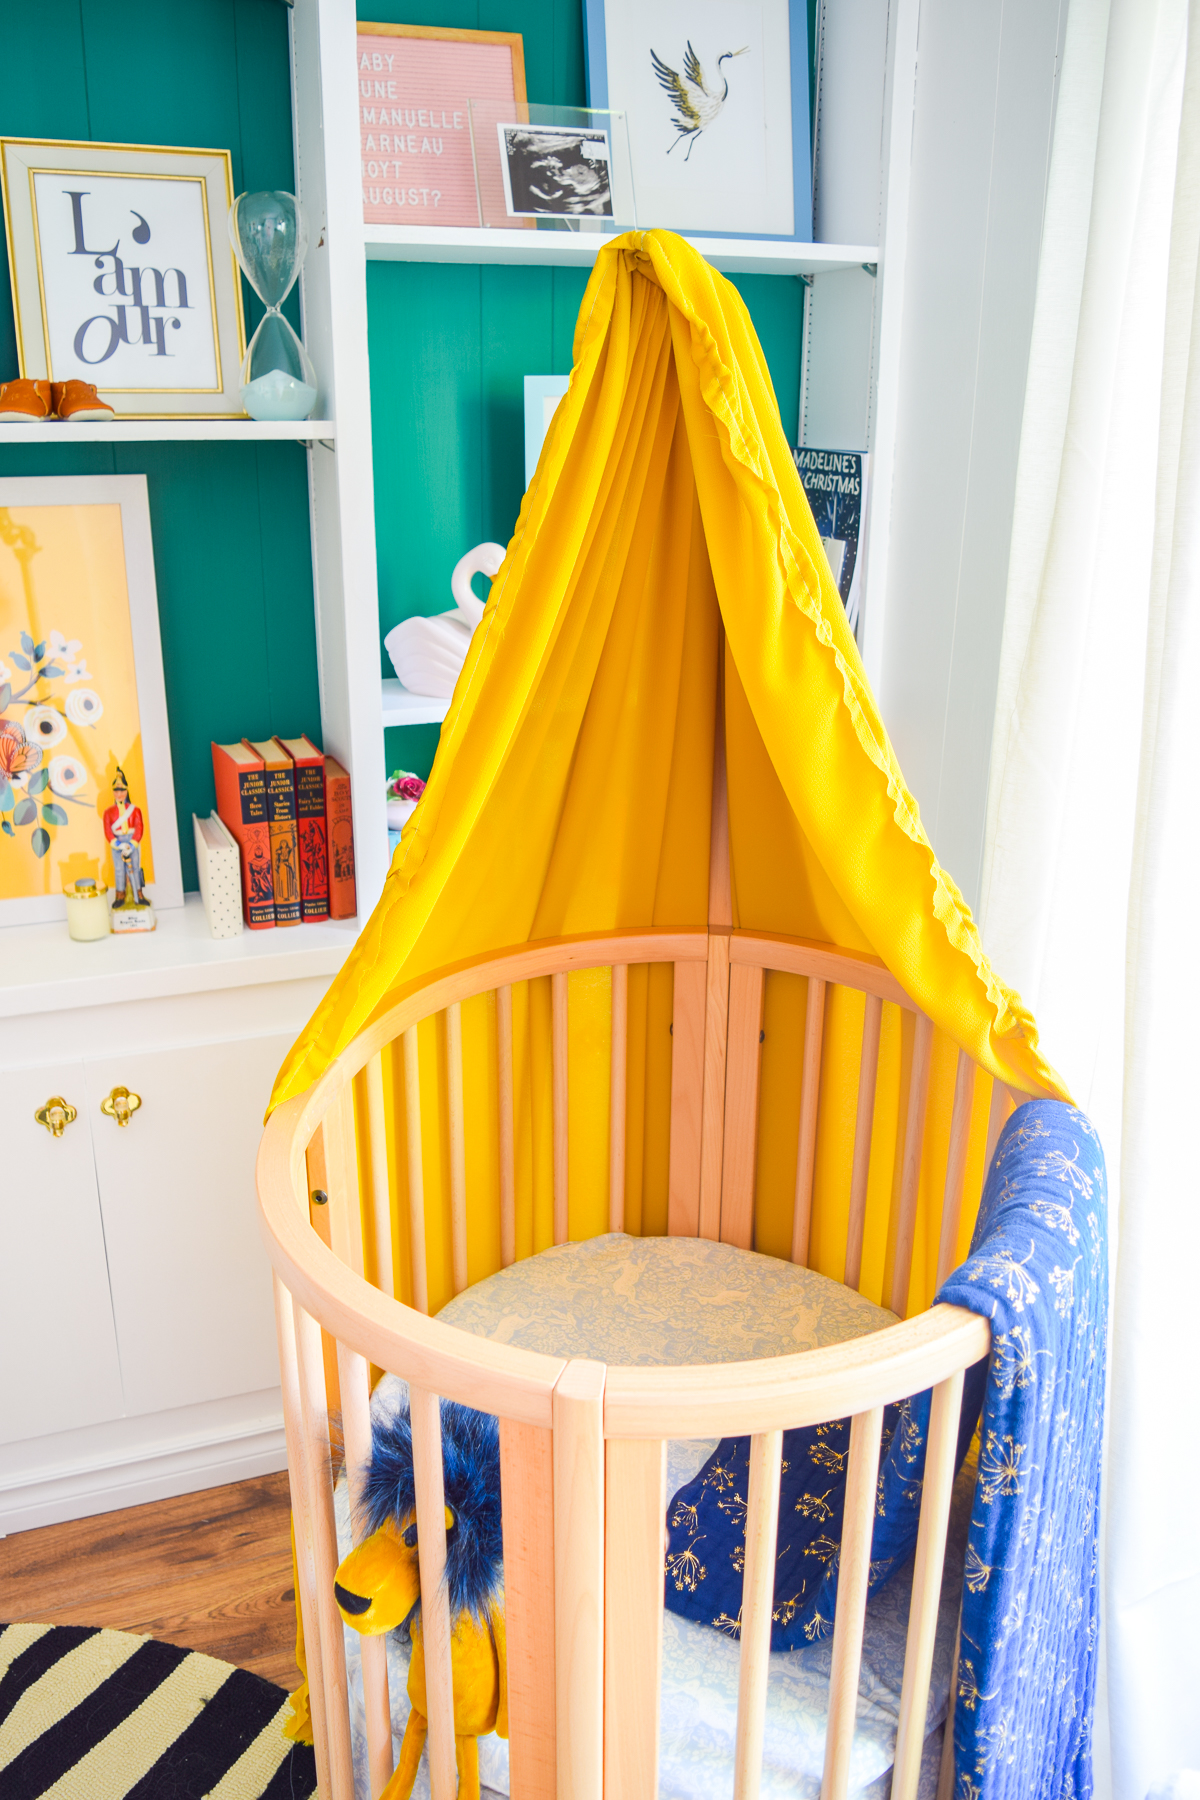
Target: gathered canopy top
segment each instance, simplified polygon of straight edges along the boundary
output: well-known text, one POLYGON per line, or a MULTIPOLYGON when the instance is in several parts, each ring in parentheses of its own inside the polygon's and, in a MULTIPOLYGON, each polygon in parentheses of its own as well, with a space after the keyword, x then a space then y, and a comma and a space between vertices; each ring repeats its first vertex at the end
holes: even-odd
POLYGON ((601 249, 577 319, 572 373, 452 699, 427 791, 403 833, 379 905, 278 1077, 271 1105, 306 1090, 374 1014, 435 971, 524 942, 623 929, 707 926, 715 788, 727 783, 733 926, 783 934, 878 956, 931 1021, 995 1076, 1024 1091, 1066 1098, 1062 1082, 1041 1056, 1033 1017, 991 969, 966 903, 936 860, 880 719, 790 451, 760 345, 739 292, 675 234, 632 231, 601 249))

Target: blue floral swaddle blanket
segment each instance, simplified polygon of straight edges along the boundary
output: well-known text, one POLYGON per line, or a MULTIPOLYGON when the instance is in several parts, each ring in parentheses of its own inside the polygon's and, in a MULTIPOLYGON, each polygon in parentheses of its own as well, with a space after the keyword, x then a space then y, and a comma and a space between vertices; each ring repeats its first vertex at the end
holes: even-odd
POLYGON ((968 1538, 955 1711, 955 1800, 1086 1800, 1092 1793, 1091 1732, 1097 1665, 1099 1610, 1098 1538, 1108 1305, 1107 1190, 1104 1156, 1094 1129, 1078 1108, 1038 1099, 1019 1107, 1002 1132, 987 1179, 970 1256, 942 1287, 937 1299, 984 1314, 992 1323, 993 1345, 982 1420, 978 1478, 968 1538))
MULTIPOLYGON (((993 1356, 967 1372, 958 1447, 960 1463, 983 1407, 978 1477, 968 1540, 955 1720, 956 1800, 1084 1800, 1091 1792, 1090 1736, 1098 1614, 1097 1531, 1108 1289, 1105 1161, 1092 1125, 1075 1107, 1040 1099, 1019 1107, 1002 1132, 986 1182, 969 1258, 936 1297, 990 1318, 993 1356)), ((829 1634, 833 1626, 849 1438, 848 1419, 785 1433, 771 1647, 790 1650, 829 1634)), ((724 1439, 696 1478, 674 1496, 669 1509, 664 1601, 671 1610, 739 1636, 750 1439, 724 1439)), ((916 1545, 931 1395, 927 1392, 886 1409, 869 1582, 873 1593, 911 1556, 916 1545)))

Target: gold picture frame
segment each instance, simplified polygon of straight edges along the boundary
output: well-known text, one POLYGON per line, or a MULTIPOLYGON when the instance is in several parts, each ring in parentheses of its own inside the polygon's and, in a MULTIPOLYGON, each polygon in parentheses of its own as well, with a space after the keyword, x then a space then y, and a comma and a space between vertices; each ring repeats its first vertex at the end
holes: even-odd
POLYGON ((243 418, 240 374, 246 346, 240 277, 226 225, 234 196, 230 153, 222 150, 1 137, 0 169, 20 372, 27 379, 91 381, 118 416, 130 418, 243 418))

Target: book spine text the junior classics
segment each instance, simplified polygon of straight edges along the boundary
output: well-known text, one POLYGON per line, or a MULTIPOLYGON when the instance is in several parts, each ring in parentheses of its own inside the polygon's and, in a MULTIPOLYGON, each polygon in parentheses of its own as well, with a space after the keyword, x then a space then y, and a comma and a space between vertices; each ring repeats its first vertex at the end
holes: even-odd
POLYGON ((302 915, 305 923, 329 918, 329 892, 324 757, 311 741, 303 737, 277 740, 293 761, 302 915))
POLYGON ((259 742, 246 740, 247 747, 263 759, 267 804, 276 924, 280 926, 298 925, 301 921, 301 905, 294 782, 292 759, 274 739, 259 742))
POLYGON ((251 930, 275 926, 275 911, 266 787, 263 760, 241 743, 223 745, 212 743, 212 752, 218 815, 238 844, 241 867, 244 920, 251 930))

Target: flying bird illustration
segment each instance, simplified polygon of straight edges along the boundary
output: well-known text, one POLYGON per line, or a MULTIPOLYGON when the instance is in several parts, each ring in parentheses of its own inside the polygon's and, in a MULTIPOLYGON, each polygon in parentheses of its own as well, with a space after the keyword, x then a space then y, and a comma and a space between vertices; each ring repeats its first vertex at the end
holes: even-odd
POLYGON ((690 41, 684 59, 682 76, 667 64, 651 48, 651 60, 655 75, 670 99, 677 115, 671 122, 679 134, 667 153, 685 138, 691 139, 685 161, 689 160, 697 138, 719 116, 729 92, 728 76, 722 73, 722 64, 747 52, 748 47, 722 54, 717 60, 717 77, 721 84, 719 91, 708 86, 698 58, 690 41))

